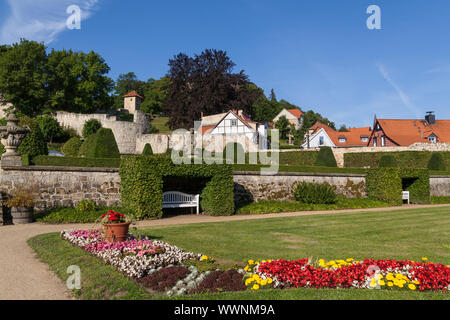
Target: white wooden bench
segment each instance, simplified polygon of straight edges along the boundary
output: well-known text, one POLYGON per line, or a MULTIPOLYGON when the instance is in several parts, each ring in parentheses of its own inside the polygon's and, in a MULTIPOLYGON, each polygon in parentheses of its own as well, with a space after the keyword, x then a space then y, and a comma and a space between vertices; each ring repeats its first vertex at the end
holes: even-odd
POLYGON ((406 200, 408 205, 409 203, 410 205, 410 192, 408 191, 403 191, 402 194, 402 200, 406 200))
POLYGON ((163 192, 163 203, 162 208, 182 208, 187 207, 196 208, 196 214, 199 215, 199 199, 200 195, 196 195, 186 194, 181 192, 175 191, 163 192))

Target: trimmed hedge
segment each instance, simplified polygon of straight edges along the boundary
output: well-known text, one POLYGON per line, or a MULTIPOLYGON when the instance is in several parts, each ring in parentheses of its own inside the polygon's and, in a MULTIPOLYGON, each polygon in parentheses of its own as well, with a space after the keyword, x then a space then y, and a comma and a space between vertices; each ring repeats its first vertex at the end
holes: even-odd
POLYGON ((71 157, 75 157, 78 155, 82 142, 79 138, 75 137, 73 137, 65 143, 61 149, 61 152, 64 153, 65 156, 71 157))
POLYGON ((33 122, 30 126, 30 132, 26 136, 20 145, 18 149, 18 154, 23 155, 27 154, 31 157, 42 155, 47 155, 48 153, 47 143, 45 142, 44 137, 38 125, 33 122))
POLYGON ((84 141, 80 147, 78 154, 78 157, 86 157, 89 150, 93 148, 93 146, 95 139, 95 134, 86 137, 84 141))
POLYGON ((143 150, 142 155, 147 155, 145 156, 153 155, 153 151, 151 145, 148 143, 146 143, 143 150))
POLYGON ((377 168, 379 164, 381 157, 385 155, 392 155, 396 160, 399 167, 407 168, 426 169, 433 153, 437 153, 441 154, 446 167, 450 169, 450 151, 446 152, 415 151, 403 151, 399 152, 378 152, 356 153, 346 153, 344 156, 345 167, 370 168, 377 168))
POLYGON ((175 165, 169 157, 165 155, 155 155, 153 156, 127 156, 122 159, 119 172, 121 179, 121 192, 122 204, 133 211, 137 219, 152 218, 161 218, 162 214, 163 182, 164 177, 203 178, 211 179, 207 183, 201 194, 201 203, 204 212, 211 215, 230 215, 234 214, 234 187, 232 165, 227 165, 185 164, 175 165))
POLYGON ((87 147, 85 151, 85 156, 88 158, 120 158, 120 152, 112 130, 104 128, 100 128, 94 136, 93 140, 89 141, 89 145, 87 147))
POLYGON ((79 167, 98 167, 119 168, 120 164, 120 159, 111 158, 107 159, 97 158, 86 158, 64 157, 42 156, 37 156, 32 159, 32 164, 40 166, 56 166, 79 167))
POLYGON ((420 204, 430 203, 430 175, 428 170, 420 169, 390 168, 380 168, 376 169, 370 169, 367 171, 366 184, 368 198, 374 199, 386 202, 392 205, 402 205, 402 191, 410 191, 410 201, 413 203, 422 203, 420 204))
POLYGON ((428 166, 427 166, 429 170, 438 171, 445 171, 446 169, 446 167, 442 154, 437 152, 434 152, 431 157, 429 163, 428 161, 428 166))
POLYGON ((382 168, 394 168, 398 167, 398 166, 397 162, 394 156, 390 155, 385 155, 380 158, 379 167, 382 168))
POLYGON ((91 135, 96 134, 101 127, 102 129, 102 126, 100 122, 98 120, 94 119, 90 119, 86 121, 83 127, 82 134, 84 138, 86 138, 91 135))
POLYGON ((328 147, 324 146, 326 147, 321 147, 314 165, 316 166, 329 167, 337 167, 337 163, 332 150, 331 147, 328 147))

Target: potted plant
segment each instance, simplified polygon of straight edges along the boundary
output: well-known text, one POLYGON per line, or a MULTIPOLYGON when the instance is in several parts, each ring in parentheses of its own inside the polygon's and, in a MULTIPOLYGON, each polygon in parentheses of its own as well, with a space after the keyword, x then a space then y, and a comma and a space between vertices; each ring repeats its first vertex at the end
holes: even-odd
POLYGON ((100 221, 103 225, 105 229, 106 233, 106 237, 107 241, 112 242, 121 242, 126 241, 129 228, 130 224, 131 224, 132 220, 128 215, 123 214, 110 210, 110 211, 102 215, 100 221))
POLYGON ((36 185, 32 184, 27 187, 21 184, 19 184, 14 187, 8 200, 3 203, 8 207, 11 208, 11 216, 13 224, 25 224, 33 222, 34 205, 35 205, 34 197, 36 193, 36 185))

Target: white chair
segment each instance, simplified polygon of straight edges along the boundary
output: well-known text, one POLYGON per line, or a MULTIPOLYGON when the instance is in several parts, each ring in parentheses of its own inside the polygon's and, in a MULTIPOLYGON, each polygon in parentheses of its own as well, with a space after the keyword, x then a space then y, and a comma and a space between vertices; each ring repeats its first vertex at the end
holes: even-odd
POLYGON ((410 204, 410 192, 408 191, 403 191, 402 194, 402 200, 407 200, 407 204, 410 204))

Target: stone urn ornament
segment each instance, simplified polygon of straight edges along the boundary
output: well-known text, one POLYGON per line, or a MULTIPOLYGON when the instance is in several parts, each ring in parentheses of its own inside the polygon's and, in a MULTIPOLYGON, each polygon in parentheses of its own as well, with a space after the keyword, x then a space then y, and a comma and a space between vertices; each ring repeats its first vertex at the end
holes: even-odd
POLYGON ((22 164, 21 156, 16 152, 21 143, 24 138, 29 131, 29 129, 22 127, 18 126, 19 120, 15 114, 15 109, 11 110, 6 119, 7 125, 5 126, 0 126, 0 131, 1 143, 5 146, 6 151, 1 158, 1 162, 2 166, 21 166, 22 164))

